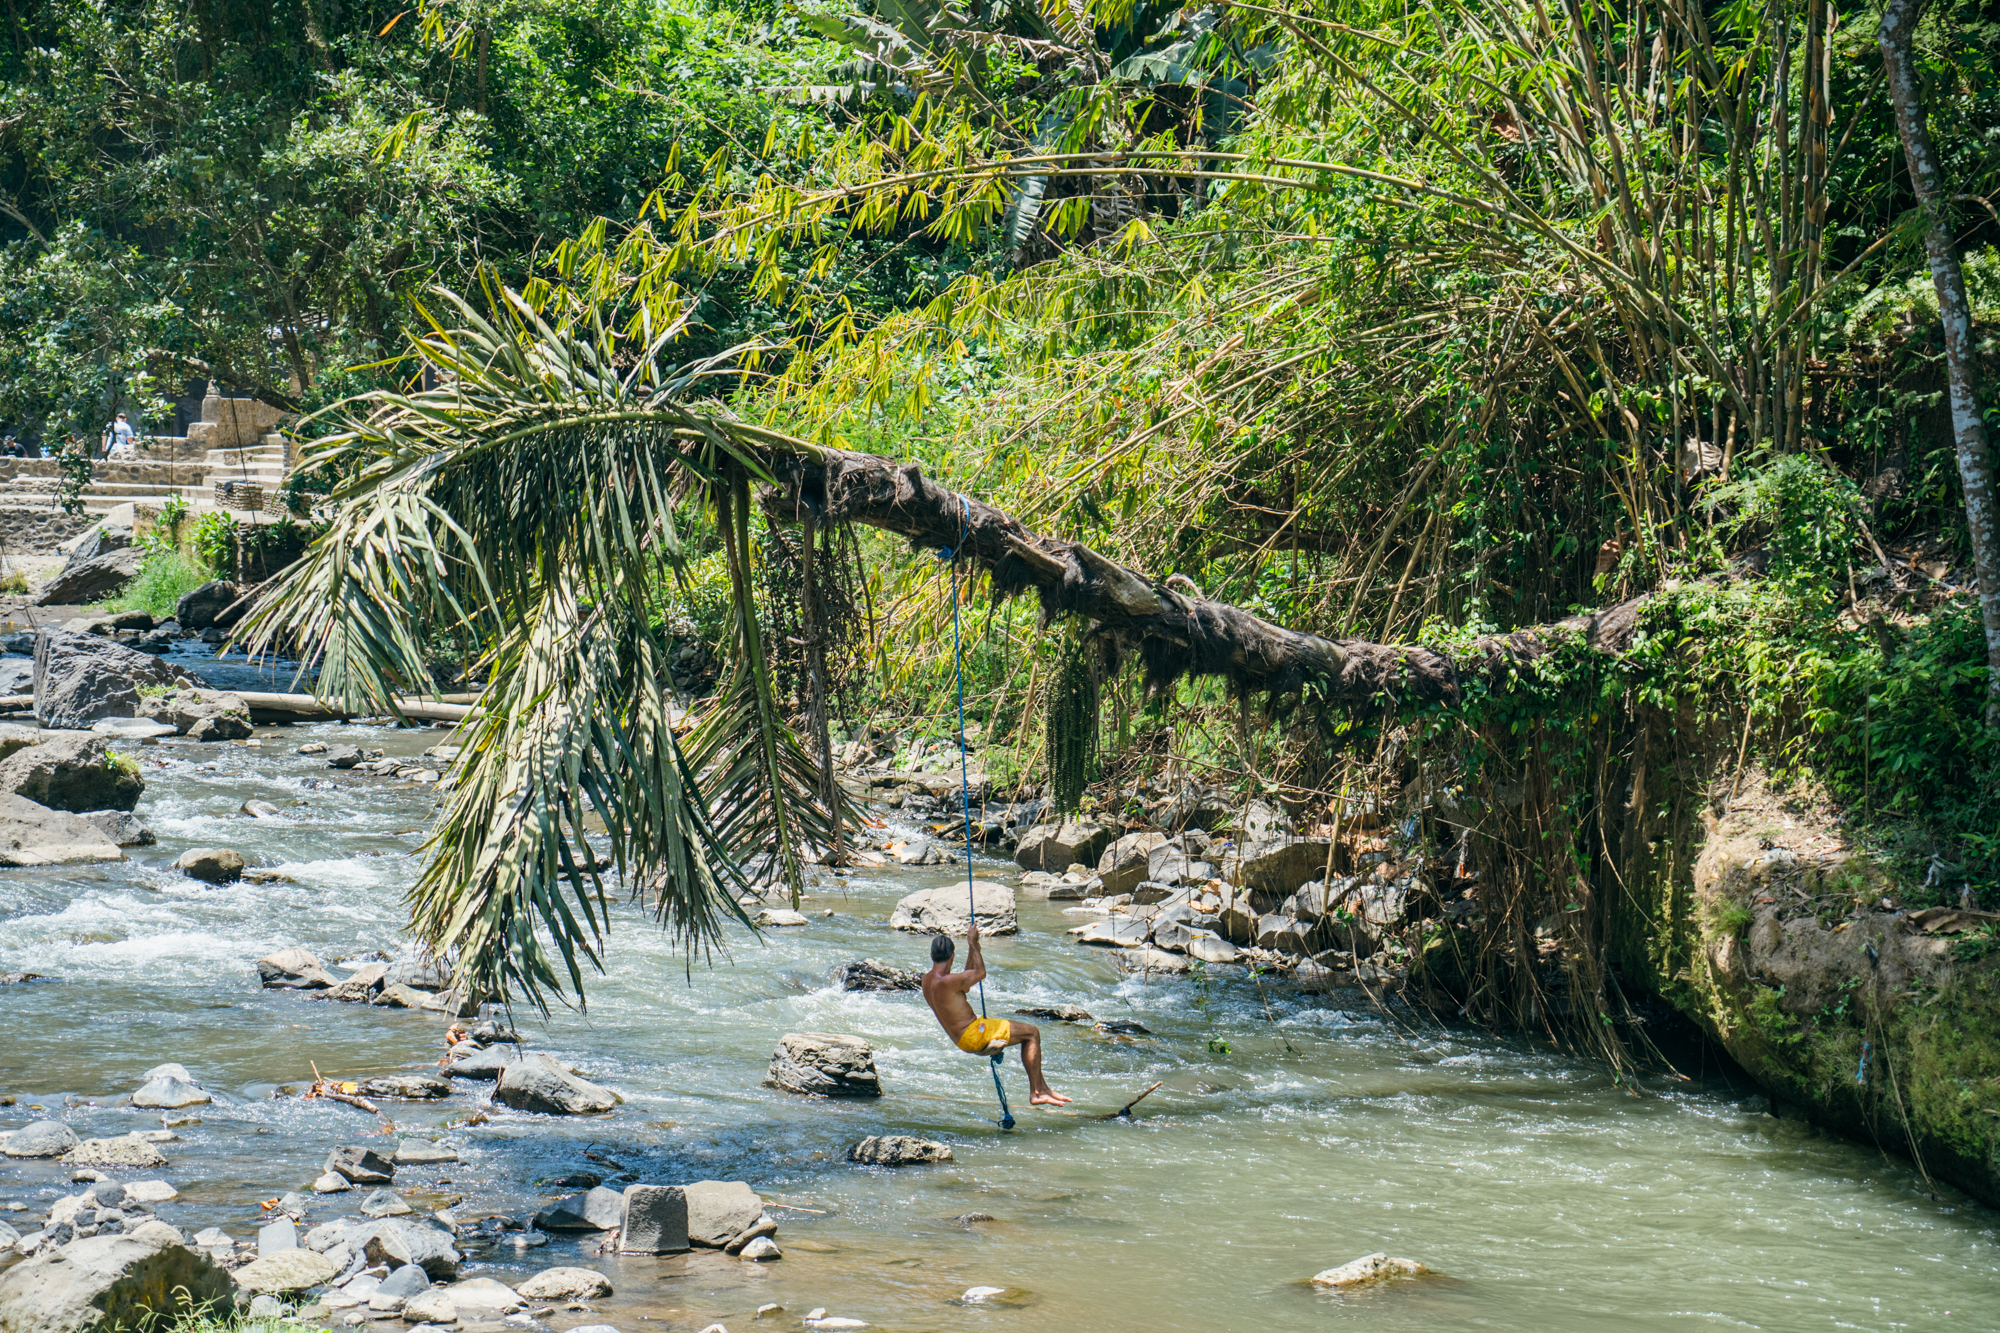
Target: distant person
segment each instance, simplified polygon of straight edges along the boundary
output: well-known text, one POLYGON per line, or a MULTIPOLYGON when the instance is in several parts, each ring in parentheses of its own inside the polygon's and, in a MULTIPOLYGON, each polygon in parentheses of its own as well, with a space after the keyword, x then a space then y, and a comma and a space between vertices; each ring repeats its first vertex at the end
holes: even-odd
POLYGON ((109 458, 128 457, 136 453, 135 432, 125 412, 119 412, 114 421, 107 429, 106 439, 107 447, 105 456, 109 458))

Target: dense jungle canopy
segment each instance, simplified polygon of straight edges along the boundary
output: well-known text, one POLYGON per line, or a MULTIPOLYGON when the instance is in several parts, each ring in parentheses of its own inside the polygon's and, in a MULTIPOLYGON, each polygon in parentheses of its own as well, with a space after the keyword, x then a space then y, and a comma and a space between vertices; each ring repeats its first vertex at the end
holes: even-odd
POLYGON ((1602 1004, 1615 874, 1608 824, 1657 725, 1739 775, 1747 759, 1827 788, 1945 901, 2000 903, 2000 832, 1980 595, 1992 501, 1978 479, 2000 316, 2000 13, 1970 0, 1881 10, 1816 0, 1284 5, 651 3, 646 0, 198 0, 15 4, 0 22, 0 417, 50 438, 212 377, 298 413, 325 535, 258 615, 256 633, 320 656, 322 689, 360 701, 470 674, 489 701, 415 899, 418 926, 482 988, 579 996, 603 923, 593 821, 622 872, 694 950, 717 940, 744 873, 789 879, 840 836, 830 747, 862 724, 940 739, 952 734, 951 599, 965 577, 993 599, 965 616, 968 703, 994 780, 1108 813, 1168 772, 1279 800, 1309 823, 1473 806, 1534 828, 1426 824, 1485 898, 1479 1013, 1533 1009, 1532 937, 1558 941, 1602 1004), (1564 618, 1630 602, 1607 648, 1564 618))

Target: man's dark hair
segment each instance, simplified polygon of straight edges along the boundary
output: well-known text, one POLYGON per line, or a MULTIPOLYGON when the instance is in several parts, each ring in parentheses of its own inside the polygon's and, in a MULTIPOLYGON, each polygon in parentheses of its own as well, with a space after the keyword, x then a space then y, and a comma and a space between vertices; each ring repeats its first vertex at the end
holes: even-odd
POLYGON ((947 936, 940 935, 933 937, 930 948, 931 959, 934 964, 949 962, 953 958, 955 951, 955 942, 947 936))

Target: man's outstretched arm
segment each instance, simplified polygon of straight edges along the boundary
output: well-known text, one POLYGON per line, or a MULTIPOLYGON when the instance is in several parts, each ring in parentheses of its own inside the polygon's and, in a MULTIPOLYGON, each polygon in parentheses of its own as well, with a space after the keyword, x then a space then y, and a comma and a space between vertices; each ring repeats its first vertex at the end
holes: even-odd
POLYGON ((969 924, 967 956, 965 970, 958 975, 957 980, 961 982, 963 989, 968 990, 982 981, 987 975, 979 942, 976 918, 969 924))

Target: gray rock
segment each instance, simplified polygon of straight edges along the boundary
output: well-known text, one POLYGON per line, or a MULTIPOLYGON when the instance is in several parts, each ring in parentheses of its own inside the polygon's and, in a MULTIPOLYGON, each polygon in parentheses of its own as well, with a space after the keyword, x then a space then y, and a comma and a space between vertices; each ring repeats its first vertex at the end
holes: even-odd
POLYGON ((906 1135, 884 1135, 865 1138, 850 1150, 847 1160, 870 1165, 895 1166, 948 1162, 954 1159, 949 1145, 906 1135))
POLYGON ((161 1229, 145 1235, 101 1235, 40 1253, 0 1275, 0 1328, 10 1333, 68 1333, 144 1326, 154 1318, 227 1313, 237 1290, 229 1272, 204 1253, 166 1242, 161 1229))
POLYGON ((247 1313, 250 1319, 257 1320, 278 1318, 288 1313, 288 1307, 277 1296, 269 1294, 259 1294, 250 1301, 247 1313))
POLYGON ((227 627, 239 617, 241 611, 222 619, 243 594, 234 583, 218 580, 206 583, 183 595, 176 604, 174 617, 186 630, 200 630, 213 626, 227 627))
POLYGON ((443 1145, 423 1140, 403 1139, 399 1143, 392 1160, 398 1165, 430 1165, 459 1162, 460 1158, 456 1151, 443 1145))
POLYGON ((693 1245, 720 1248, 757 1222, 764 1212, 764 1201, 744 1182, 703 1181, 679 1187, 686 1199, 688 1238, 693 1245))
POLYGON ((443 1066, 448 1077, 487 1081, 497 1080, 506 1069, 520 1059, 518 1051, 512 1046, 495 1044, 443 1066))
POLYGON ((239 696, 233 693, 191 688, 178 688, 168 693, 143 700, 136 713, 141 718, 155 720, 197 740, 243 739, 251 734, 251 719, 247 706, 239 696), (196 735, 196 729, 203 721, 215 721, 221 729, 196 735))
POLYGON ((1150 974, 1162 974, 1181 973, 1189 970, 1190 964, 1186 957, 1154 948, 1145 948, 1122 950, 1112 955, 1112 961, 1119 970, 1129 973, 1150 974))
POLYGON ((298 1231, 295 1222, 287 1216, 260 1227, 257 1238, 257 1252, 260 1257, 298 1248, 298 1231))
POLYGON ((506 1067, 497 1080, 492 1100, 517 1110, 555 1115, 596 1114, 609 1112, 623 1100, 619 1095, 573 1074, 551 1057, 544 1054, 531 1054, 506 1067))
POLYGON ((185 733, 189 740, 200 742, 219 742, 249 738, 252 734, 252 727, 247 718, 231 713, 223 712, 198 719, 185 733))
POLYGON ((1148 923, 1128 916, 1115 916, 1101 921, 1093 922, 1079 929, 1075 939, 1082 943, 1124 948, 1138 948, 1146 943, 1150 933, 1148 923))
POLYGON ((623 1218, 618 1247, 621 1252, 650 1254, 679 1253, 690 1248, 688 1199, 682 1187, 639 1184, 628 1187, 622 1197, 623 1218))
POLYGON ((379 962, 362 965, 330 988, 328 998, 344 1002, 357 1003, 368 1003, 381 989, 388 965, 379 962))
POLYGON ((1261 918, 1258 924, 1256 942, 1259 947, 1298 957, 1307 957, 1320 946, 1316 939, 1316 928, 1291 917, 1270 914, 1261 918))
POLYGON ((267 1254, 261 1253, 257 1259, 234 1272, 233 1276, 237 1285, 245 1291, 275 1294, 300 1291, 327 1283, 337 1276, 340 1270, 328 1257, 305 1249, 293 1248, 267 1254))
POLYGON ((190 848, 174 861, 173 866, 185 876, 216 885, 231 883, 241 879, 245 865, 244 858, 232 849, 220 848, 190 848))
POLYGON ((545 1230, 564 1232, 583 1231, 606 1231, 619 1229, 624 1217, 625 1197, 618 1191, 598 1186, 581 1193, 570 1195, 536 1214, 534 1221, 536 1226, 545 1230))
POLYGON ((759 1236, 751 1239, 740 1251, 740 1255, 743 1259, 758 1262, 767 1262, 782 1259, 782 1250, 770 1236, 759 1236))
POLYGON ((399 1218, 388 1218, 375 1223, 365 1239, 364 1251, 370 1263, 397 1266, 416 1264, 435 1282, 456 1277, 460 1258, 450 1234, 432 1226, 399 1218))
POLYGON ((1095 865, 1117 833, 1115 829, 1094 823, 1066 820, 1058 824, 1035 825, 1022 834, 1016 850, 1016 862, 1025 870, 1039 870, 1060 874, 1073 864, 1095 865))
POLYGON ((95 602, 114 593, 138 575, 144 551, 127 546, 104 551, 80 562, 73 556, 34 599, 34 604, 46 606, 70 606, 95 602))
POLYGON ((1223 856, 1223 873, 1233 884, 1258 889, 1281 897, 1291 894, 1302 885, 1325 874, 1329 851, 1329 840, 1322 838, 1303 839, 1265 838, 1233 848, 1223 856))
POLYGON ((15 751, 0 761, 0 792, 10 792, 47 808, 75 813, 105 810, 132 810, 146 787, 133 762, 123 754, 115 754, 107 737, 85 733, 46 736, 40 743, 15 751))
POLYGON ((376 1218, 408 1215, 414 1211, 403 1199, 391 1190, 379 1189, 369 1194, 360 1205, 360 1212, 367 1217, 376 1218))
POLYGON ((317 1194, 329 1194, 349 1191, 356 1187, 338 1172, 326 1171, 313 1182, 312 1189, 317 1194))
POLYGON ((1314 1274, 1310 1280, 1314 1285, 1339 1289, 1354 1289, 1394 1278, 1427 1275, 1434 1271, 1419 1262, 1404 1258, 1397 1258, 1378 1252, 1314 1274))
POLYGON ((159 1167, 167 1165, 167 1160, 154 1145, 133 1135, 115 1138, 85 1139, 63 1156, 62 1160, 73 1165, 85 1165, 105 1167, 159 1167))
POLYGON ((334 745, 325 750, 327 767, 339 769, 351 769, 361 762, 363 756, 359 749, 351 745, 334 745))
POLYGON ((78 1146, 80 1140, 68 1125, 58 1121, 43 1120, 31 1123, 11 1136, 0 1149, 7 1157, 22 1158, 45 1158, 61 1156, 78 1146))
POLYGON ((834 970, 831 977, 832 984, 843 991, 917 991, 921 989, 920 973, 914 970, 898 968, 873 959, 864 959, 844 964, 834 970))
POLYGON ((1040 1007, 1022 1007, 1013 1012, 1020 1016, 1047 1020, 1089 1024, 1095 1021, 1092 1014, 1080 1006, 1065 1004, 1064 1005, 1040 1007))
POLYGON ((406 1300, 430 1288, 431 1280, 421 1266, 410 1264, 395 1268, 382 1279, 371 1294, 406 1300))
MULTIPOLYGON (((968 894, 963 885, 915 892, 899 900, 890 918, 891 929, 927 934, 963 936, 968 933, 968 894)), ((980 880, 975 885, 971 897, 976 910, 982 936, 1018 934, 1015 895, 1010 887, 980 880)))
POLYGON ((614 1294, 609 1278, 596 1270, 572 1267, 559 1267, 541 1271, 520 1284, 516 1289, 519 1295, 532 1300, 579 1301, 603 1298, 614 1294))
POLYGON ((1205 963, 1226 964, 1237 962, 1239 954, 1238 948, 1227 940, 1206 931, 1192 933, 1184 948, 1189 956, 1205 963))
POLYGON ((377 1076, 361 1082, 361 1094, 367 1097, 417 1101, 441 1099, 449 1096, 452 1091, 450 1084, 443 1079, 431 1074, 413 1073, 377 1076))
POLYGON ((120 810, 99 810, 81 813, 80 818, 95 827, 110 841, 119 847, 144 846, 154 845, 156 841, 154 833, 141 824, 131 812, 120 810))
MULTIPOLYGON (((158 659, 95 635, 76 634, 46 626, 37 632, 35 651, 35 712, 44 727, 84 729, 107 716, 134 716, 140 703, 139 686, 151 683, 169 684, 175 679, 175 670, 158 659)), ((131 808, 107 801, 91 808, 131 808)))
POLYGON ((850 1035, 822 1033, 784 1034, 771 1060, 766 1081, 784 1090, 805 1095, 844 1097, 879 1097, 881 1089, 871 1047, 860 1038, 850 1035))
POLYGON ((344 1146, 333 1149, 325 1160, 324 1169, 336 1172, 355 1184, 369 1185, 390 1184, 395 1173, 395 1164, 366 1146, 344 1146))
POLYGON ((450 969, 439 960, 405 955, 391 963, 385 977, 385 984, 402 985, 414 989, 437 992, 446 989, 450 983, 450 969))
POLYGON ((132 1106, 153 1109, 178 1109, 187 1106, 212 1103, 213 1097, 190 1079, 170 1073, 163 1074, 156 1071, 131 1095, 132 1106))
POLYGON ((1151 851, 1169 841, 1165 834, 1157 832, 1140 832, 1118 837, 1109 844, 1097 862, 1097 876, 1102 881, 1101 894, 1130 893, 1149 876, 1151 851))
POLYGON ((1155 883, 1170 886, 1203 882, 1215 876, 1215 867, 1207 861, 1191 855, 1180 845, 1168 841, 1154 848, 1149 852, 1147 872, 1143 879, 1155 883))
POLYGON ((732 1238, 723 1248, 726 1254, 739 1254, 744 1247, 757 1238, 775 1235, 778 1229, 777 1220, 768 1212, 764 1212, 752 1225, 732 1238))
POLYGON ((315 956, 305 949, 296 947, 282 950, 259 959, 256 964, 262 984, 265 988, 320 989, 332 987, 337 983, 315 956))

